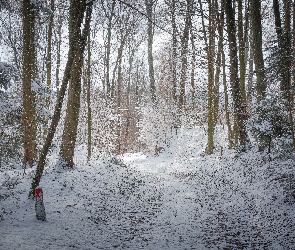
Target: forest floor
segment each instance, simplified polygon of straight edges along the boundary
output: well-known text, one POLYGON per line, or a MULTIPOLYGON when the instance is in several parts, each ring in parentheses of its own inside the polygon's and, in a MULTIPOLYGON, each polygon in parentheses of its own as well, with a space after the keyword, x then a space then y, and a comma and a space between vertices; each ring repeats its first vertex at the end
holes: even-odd
POLYGON ((27 198, 28 192, 35 169, 28 169, 25 176, 22 169, 0 169, 0 249, 6 250, 21 249, 27 250, 40 249, 193 249, 295 249, 295 213, 294 172, 295 162, 293 158, 270 159, 254 151, 237 154, 233 151, 224 151, 221 157, 220 153, 209 156, 203 156, 201 147, 195 145, 198 133, 194 136, 187 132, 183 132, 181 138, 171 147, 157 157, 141 153, 125 155, 121 157, 101 157, 86 164, 85 151, 81 148, 77 151, 76 166, 73 170, 62 169, 55 165, 56 157, 52 155, 41 182, 43 190, 47 221, 38 221, 35 216, 34 201, 27 198))

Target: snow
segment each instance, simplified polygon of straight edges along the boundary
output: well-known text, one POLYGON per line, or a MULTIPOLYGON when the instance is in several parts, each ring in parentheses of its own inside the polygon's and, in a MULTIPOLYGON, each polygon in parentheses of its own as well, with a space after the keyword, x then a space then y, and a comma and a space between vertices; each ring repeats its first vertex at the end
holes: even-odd
POLYGON ((34 208, 34 200, 26 198, 35 170, 30 168, 23 176, 23 170, 13 169, 0 172, 0 249, 148 249, 294 249, 295 244, 294 201, 294 188, 287 188, 294 183, 294 157, 270 160, 261 153, 257 153, 254 149, 246 153, 239 153, 224 149, 222 157, 219 152, 209 156, 203 156, 206 137, 203 128, 195 129, 180 129, 171 146, 157 157, 152 154, 136 153, 116 157, 100 156, 87 163, 85 147, 77 147, 75 159, 76 165, 74 169, 62 169, 56 163, 58 158, 56 154, 51 154, 40 184, 43 188, 47 222, 37 221, 34 208))

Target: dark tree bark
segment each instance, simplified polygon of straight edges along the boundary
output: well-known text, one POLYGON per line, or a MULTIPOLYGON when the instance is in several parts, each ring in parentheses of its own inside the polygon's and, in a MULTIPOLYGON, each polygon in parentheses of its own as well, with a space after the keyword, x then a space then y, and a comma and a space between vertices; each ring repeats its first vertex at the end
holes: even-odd
POLYGON ((73 161, 75 145, 76 141, 80 107, 81 82, 84 53, 87 37, 92 10, 92 1, 86 6, 86 2, 77 0, 72 0, 70 10, 70 16, 73 19, 69 22, 73 24, 69 28, 70 37, 74 38, 73 39, 73 63, 71 68, 71 72, 68 95, 68 100, 65 121, 60 154, 62 161, 63 166, 68 167, 74 167, 74 161, 73 161), (81 33, 80 29, 84 18, 84 13, 87 7, 86 18, 84 30, 86 33, 81 33))
MULTIPOLYGON (((49 19, 48 33, 47 36, 47 56, 46 60, 47 86, 50 87, 51 85, 51 81, 52 63, 52 45, 53 27, 53 21, 54 15, 52 14, 49 19)), ((54 12, 55 0, 51 0, 50 4, 52 12, 54 12)))
POLYGON ((228 40, 229 44, 230 56, 230 79, 232 90, 233 99, 234 105, 234 109, 237 116, 237 121, 239 129, 239 139, 241 150, 244 151, 246 150, 247 138, 247 133, 244 121, 245 119, 245 105, 242 101, 242 99, 239 79, 238 76, 238 61, 237 52, 236 31, 235 18, 234 14, 234 10, 232 6, 232 0, 225 0, 225 9, 227 25, 228 40))
POLYGON ((86 80, 87 86, 86 98, 87 100, 87 127, 88 131, 87 138, 87 159, 89 162, 91 158, 92 148, 92 142, 91 138, 92 134, 92 119, 91 100, 91 55, 91 51, 90 28, 88 32, 87 49, 88 54, 87 67, 87 73, 86 71, 87 77, 87 82, 86 80))
POLYGON ((253 36, 252 39, 253 39, 252 43, 253 49, 253 55, 257 76, 257 92, 258 98, 257 96, 258 103, 265 95, 266 87, 265 74, 264 61, 263 57, 262 44, 262 35, 261 14, 261 0, 251 0, 251 10, 250 8, 251 14, 252 32, 253 36))
MULTIPOLYGON (((36 171, 35 177, 33 179, 31 188, 29 193, 29 197, 33 197, 35 188, 39 185, 44 169, 45 164, 47 155, 51 146, 54 135, 56 131, 57 126, 59 122, 64 98, 67 88, 68 82, 71 76, 71 70, 74 59, 74 50, 76 43, 76 33, 80 31, 80 27, 81 23, 77 22, 75 13, 71 7, 70 12, 69 31, 70 29, 69 38, 69 45, 70 45, 68 53, 68 57, 60 90, 58 93, 58 95, 53 117, 51 123, 47 136, 40 155, 38 165, 36 171)), ((83 37, 81 45, 81 49, 85 47, 88 30, 90 27, 90 21, 92 2, 88 7, 88 14, 89 18, 86 18, 85 25, 83 31, 83 37)))
POLYGON ((208 73, 208 138, 206 152, 207 154, 211 154, 213 153, 214 145, 214 129, 215 131, 214 124, 214 81, 215 67, 214 69, 215 57, 214 58, 215 50, 215 17, 214 15, 215 13, 212 1, 210 1, 209 6, 209 17, 208 36, 207 51, 208 73))
POLYGON ((106 93, 109 98, 110 96, 111 91, 110 74, 110 58, 111 46, 111 42, 113 23, 113 19, 115 14, 115 10, 116 0, 112 0, 112 3, 110 12, 108 15, 106 9, 105 12, 106 14, 108 19, 107 34, 106 50, 105 55, 105 74, 104 79, 106 87, 106 93))
MULTIPOLYGON (((245 104, 246 102, 246 89, 245 85, 246 67, 245 48, 245 42, 244 37, 245 39, 244 33, 247 33, 247 23, 245 23, 245 27, 243 24, 243 2, 242 0, 238 0, 238 31, 239 49, 239 53, 240 73, 240 80, 241 90, 243 101, 245 104)), ((246 21, 247 21, 247 15, 246 17, 246 21)))
POLYGON ((195 38, 194 36, 192 22, 190 26, 191 40, 190 38, 191 42, 192 53, 191 60, 191 76, 190 80, 191 86, 191 94, 192 108, 194 111, 195 107, 195 73, 196 57, 195 38))
MULTIPOLYGON (((215 65, 216 65, 214 85, 213 93, 214 95, 213 108, 214 112, 213 116, 214 126, 214 131, 216 126, 218 118, 219 110, 219 94, 220 80, 221 64, 223 45, 223 41, 224 37, 223 33, 224 27, 224 7, 222 4, 220 13, 216 12, 216 18, 217 22, 216 24, 218 31, 218 38, 217 53, 215 65)), ((217 0, 215 0, 214 7, 217 11, 219 9, 217 0)))
POLYGON ((36 144, 36 122, 35 99, 35 95, 32 89, 32 85, 35 80, 36 82, 36 67, 35 42, 35 15, 34 4, 29 0, 24 0, 23 3, 23 69, 23 118, 24 148, 24 158, 23 162, 24 166, 24 170, 28 164, 31 168, 35 162, 37 157, 36 144))
POLYGON ((181 40, 181 70, 180 83, 180 87, 179 106, 180 110, 184 110, 185 108, 186 97, 185 88, 187 76, 187 60, 188 48, 189 32, 191 24, 191 18, 193 5, 193 1, 191 0, 187 0, 186 3, 186 9, 185 26, 183 32, 183 34, 181 40))

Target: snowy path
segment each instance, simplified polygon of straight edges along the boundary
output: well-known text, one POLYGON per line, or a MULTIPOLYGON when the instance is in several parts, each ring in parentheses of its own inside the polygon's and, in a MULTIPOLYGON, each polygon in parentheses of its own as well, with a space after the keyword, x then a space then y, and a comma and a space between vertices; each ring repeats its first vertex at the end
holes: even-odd
POLYGON ((142 155, 130 155, 123 158, 127 167, 111 164, 108 160, 90 165, 82 164, 72 171, 48 168, 42 180, 42 184, 45 194, 45 203, 47 215, 47 222, 36 221, 34 211, 34 203, 26 198, 27 190, 31 180, 31 176, 18 177, 18 183, 15 188, 5 189, 2 185, 0 192, 8 192, 9 197, 0 201, 4 218, 0 225, 0 249, 86 249, 233 249, 295 249, 294 202, 282 204, 279 198, 274 199, 272 194, 265 193, 262 177, 256 175, 252 167, 240 161, 235 163, 213 157, 209 159, 205 158, 187 159, 181 163, 165 155, 158 157, 146 157, 142 155))

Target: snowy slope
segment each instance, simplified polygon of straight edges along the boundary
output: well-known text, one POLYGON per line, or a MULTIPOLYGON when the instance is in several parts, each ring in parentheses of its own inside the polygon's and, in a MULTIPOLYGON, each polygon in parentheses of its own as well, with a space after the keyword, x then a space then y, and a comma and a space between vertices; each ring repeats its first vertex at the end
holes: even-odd
POLYGON ((238 155, 233 152, 225 150, 223 155, 202 156, 205 136, 202 129, 194 130, 182 130, 168 149, 158 157, 141 154, 127 154, 120 158, 103 157, 87 164, 85 159, 86 151, 81 149, 77 151, 76 168, 72 170, 61 169, 55 165, 56 159, 52 155, 41 182, 44 192, 44 201, 47 218, 46 222, 38 221, 35 216, 34 201, 27 198, 28 191, 34 170, 30 170, 23 176, 21 170, 0 171, 0 211, 2 218, 0 225, 0 249, 145 249, 295 249, 294 195, 288 186, 292 185, 291 179, 295 164, 293 159, 269 161, 257 153, 252 152, 238 155))

